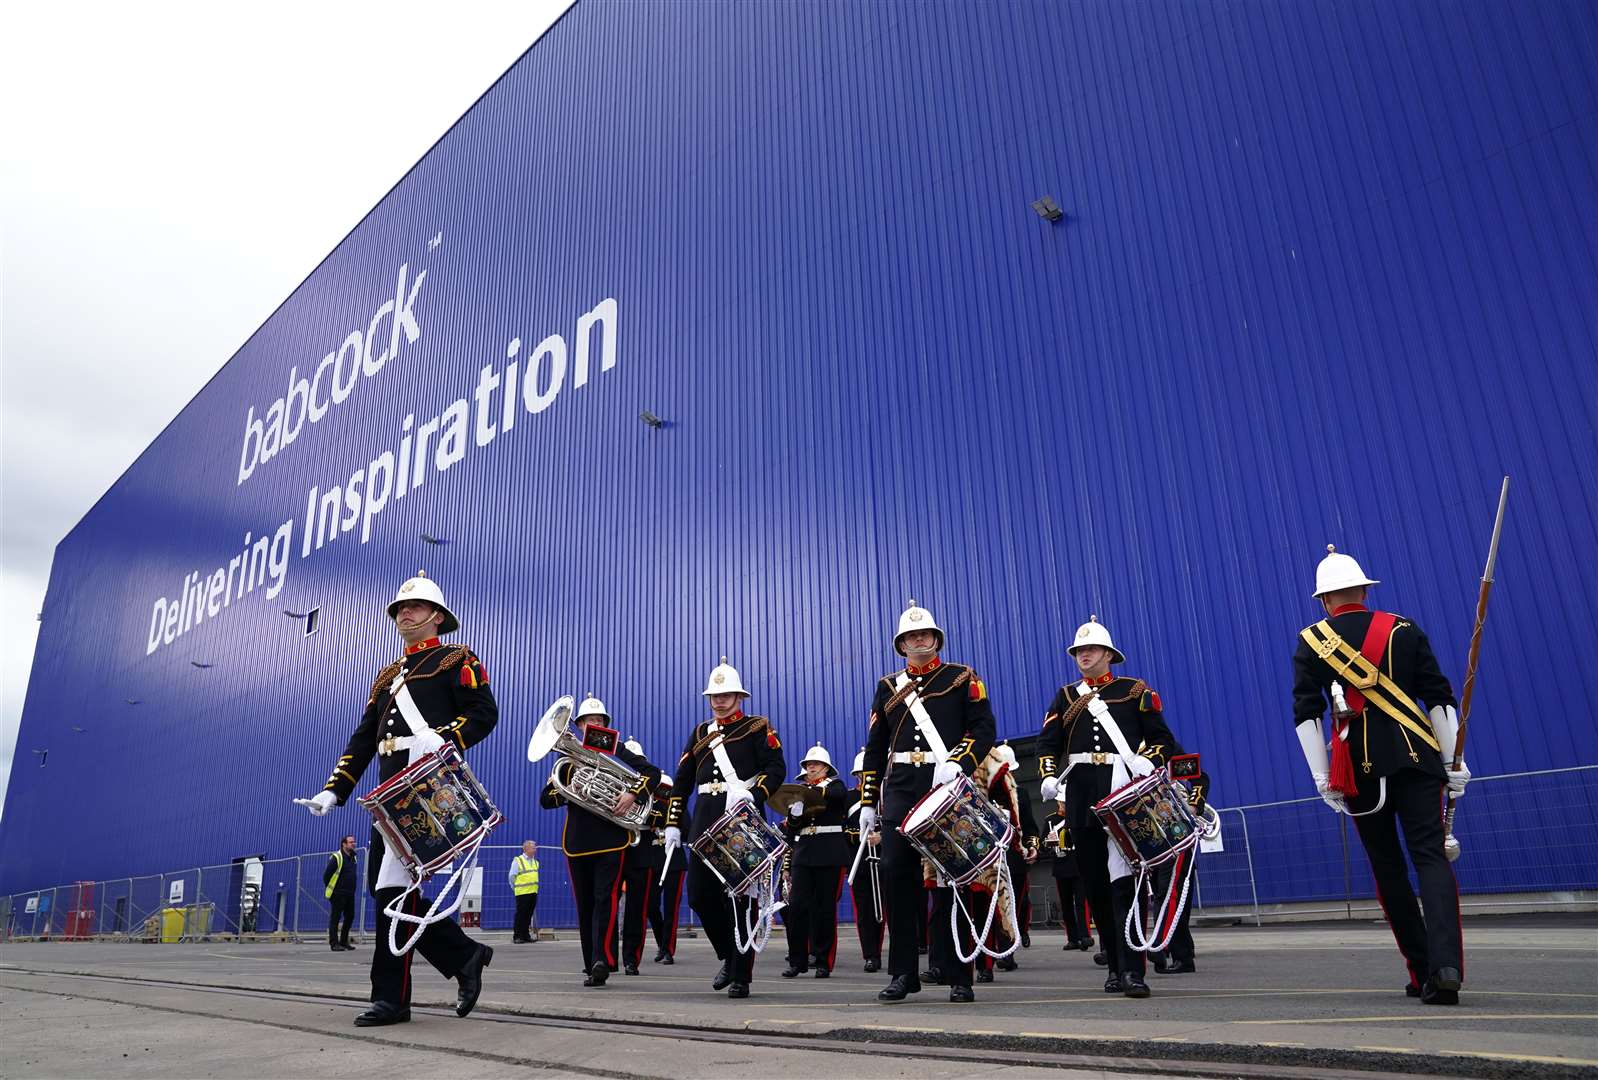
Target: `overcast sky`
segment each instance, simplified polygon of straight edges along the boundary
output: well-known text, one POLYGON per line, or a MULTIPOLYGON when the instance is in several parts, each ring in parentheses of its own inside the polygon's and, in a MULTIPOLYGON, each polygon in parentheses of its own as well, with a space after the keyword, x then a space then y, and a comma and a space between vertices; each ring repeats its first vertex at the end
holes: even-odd
POLYGON ((338 4, 282 2, 267 6, 171 3, 6 5, 0 19, 0 423, 0 786, 2 801, 15 755, 26 768, 31 748, 15 745, 53 548, 188 401, 351 228, 562 11, 568 0, 452 4, 350 1, 338 4))

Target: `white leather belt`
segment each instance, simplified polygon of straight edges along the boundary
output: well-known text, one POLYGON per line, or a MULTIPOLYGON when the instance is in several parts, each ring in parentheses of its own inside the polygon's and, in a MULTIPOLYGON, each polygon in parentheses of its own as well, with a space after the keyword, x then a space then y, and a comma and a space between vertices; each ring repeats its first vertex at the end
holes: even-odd
POLYGON ((1070 754, 1067 760, 1069 765, 1112 765, 1120 756, 1115 753, 1105 753, 1095 752, 1093 753, 1080 753, 1070 754))
POLYGON ((388 736, 383 739, 379 740, 379 754, 386 757, 393 753, 401 751, 408 751, 414 748, 417 740, 415 735, 409 736, 388 736))
POLYGON ((840 825, 829 825, 825 826, 810 826, 804 828, 799 831, 799 835, 804 836, 840 833, 844 831, 844 827, 840 825))
POLYGON ((699 784, 696 790, 698 794, 705 795, 711 795, 728 793, 732 790, 732 786, 726 782, 721 781, 699 784))
POLYGON ((931 751, 895 752, 892 756, 893 762, 897 764, 908 764, 913 766, 934 765, 937 761, 936 755, 931 751))

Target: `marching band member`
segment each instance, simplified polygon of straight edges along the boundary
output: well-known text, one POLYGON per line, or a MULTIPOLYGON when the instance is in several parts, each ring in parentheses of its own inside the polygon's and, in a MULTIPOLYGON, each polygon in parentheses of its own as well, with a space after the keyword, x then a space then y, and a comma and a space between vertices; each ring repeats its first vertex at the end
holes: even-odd
MULTIPOLYGON (((621 892, 625 898, 622 921, 622 960, 624 973, 629 976, 638 976, 645 939, 646 919, 652 915, 656 906, 655 892, 664 862, 663 844, 655 829, 664 816, 658 806, 652 806, 647 825, 636 833, 623 855, 621 892)), ((642 760, 644 756, 641 745, 635 739, 629 739, 623 744, 626 750, 642 760)), ((650 767, 657 776, 659 771, 650 767)))
POLYGON ((649 923, 658 949, 653 962, 673 965, 686 864, 686 853, 676 846, 667 852, 663 828, 673 786, 673 777, 662 774, 657 797, 659 804, 652 815, 653 835, 652 845, 661 850, 660 865, 657 871, 660 883, 649 906, 649 923))
POLYGON ((862 837, 859 822, 861 790, 860 777, 863 770, 864 748, 855 755, 852 771, 857 786, 849 791, 848 826, 846 834, 850 842, 849 865, 854 865, 855 849, 862 841, 872 848, 862 861, 861 868, 850 887, 858 937, 860 942, 865 973, 874 973, 880 969, 882 943, 885 925, 884 914, 881 910, 879 849, 880 833, 862 837))
MULTIPOLYGON (((404 656, 381 671, 372 686, 363 717, 321 792, 309 800, 297 800, 318 817, 347 801, 374 756, 379 756, 379 779, 386 782, 416 759, 453 741, 462 751, 482 741, 498 722, 497 706, 481 662, 466 645, 441 645, 440 637, 459 630, 459 622, 446 605, 439 586, 422 572, 403 583, 387 612, 404 643, 404 656), (428 729, 414 735, 400 711, 413 705, 428 729)), ((493 950, 470 939, 452 918, 427 924, 413 950, 396 957, 389 948, 390 918, 383 912, 414 883, 405 865, 388 853, 375 826, 371 832, 367 882, 377 904, 377 929, 371 965, 371 1007, 354 1019, 357 1026, 382 1026, 410 1020, 412 952, 418 952, 444 976, 458 980, 457 1016, 464 1017, 471 1012, 481 994, 481 972, 491 961, 493 950)), ((418 914, 419 894, 411 891, 405 902, 406 914, 418 914)))
POLYGON ((1097 923, 1109 972, 1103 989, 1135 998, 1148 998, 1145 955, 1126 944, 1124 929, 1130 912, 1143 917, 1131 874, 1092 808, 1098 801, 1138 777, 1149 775, 1169 758, 1183 754, 1164 719, 1159 696, 1141 680, 1112 674, 1110 666, 1126 660, 1114 645, 1107 629, 1092 615, 1078 630, 1069 651, 1083 676, 1080 682, 1061 687, 1049 707, 1038 742, 1043 800, 1050 803, 1064 793, 1066 826, 1075 840, 1078 864, 1097 923), (1059 774, 1056 762, 1064 756, 1065 774, 1059 774))
MULTIPOLYGON (((687 800, 693 794, 694 803, 688 839, 689 843, 739 803, 752 802, 758 812, 787 773, 779 738, 767 717, 745 715, 740 702, 751 695, 743 687, 739 673, 723 659, 710 673, 704 693, 713 717, 694 726, 677 766, 665 829, 668 846, 683 843, 682 824, 687 818, 687 800)), ((741 896, 735 903, 713 871, 697 858, 688 868, 688 897, 723 965, 712 983, 714 990, 726 989, 729 998, 747 998, 752 978, 754 951, 737 949, 735 926, 748 924, 753 900, 741 896)))
POLYGON ((1074 846, 1066 821, 1064 790, 1057 792, 1056 809, 1047 816, 1045 823, 1045 843, 1053 857, 1051 872, 1054 879, 1062 913, 1062 921, 1066 934, 1066 943, 1062 950, 1090 950, 1093 946, 1092 936, 1086 933, 1082 899, 1078 893, 1079 872, 1077 866, 1074 846))
MULTIPOLYGON (((912 601, 900 618, 894 644, 907 666, 877 680, 861 781, 860 829, 869 832, 881 824, 885 899, 890 927, 889 985, 877 994, 881 1001, 898 1001, 920 990, 915 907, 926 903, 920 856, 898 829, 917 801, 934 787, 975 770, 994 742, 995 722, 985 686, 972 668, 940 660, 945 636, 930 612, 912 601)), ((944 970, 953 1002, 973 1001, 971 963, 958 963, 948 916, 931 924, 932 941, 947 944, 948 967, 944 970)))
POLYGON ((789 947, 788 967, 781 974, 788 979, 804 973, 813 959, 815 978, 828 978, 836 961, 837 907, 849 858, 845 829, 847 793, 826 749, 819 744, 811 748, 801 762, 801 779, 806 785, 822 789, 824 801, 820 809, 806 813, 802 804, 794 803, 785 830, 794 838, 787 859, 791 882, 784 919, 789 947))
MULTIPOLYGON (((604 987, 611 971, 617 968, 616 919, 625 853, 634 835, 631 831, 567 799, 556 786, 557 779, 567 784, 578 763, 564 756, 555 764, 539 801, 545 810, 566 806, 567 813, 562 838, 576 904, 583 957, 584 987, 604 987)), ((602 701, 590 694, 582 701, 574 718, 582 744, 593 751, 614 756, 641 774, 633 790, 624 793, 614 808, 619 815, 628 812, 660 773, 641 756, 621 745, 616 731, 603 722, 611 720, 602 701)))
POLYGON ((1406 992, 1428 1004, 1455 1005, 1463 976, 1463 950, 1456 881, 1445 854, 1441 802, 1445 785, 1458 799, 1470 775, 1468 770, 1450 771, 1443 764, 1453 758, 1458 729, 1454 695, 1422 630, 1410 620, 1364 606, 1370 580, 1355 560, 1330 548, 1317 568, 1315 594, 1329 617, 1303 630, 1294 659, 1294 718, 1300 743, 1319 794, 1334 810, 1351 814, 1370 861, 1379 898, 1410 974, 1406 992), (1424 916, 1411 889, 1398 834, 1399 825, 1419 882, 1424 916), (1329 757, 1321 720, 1330 700, 1334 711, 1333 748, 1329 757))

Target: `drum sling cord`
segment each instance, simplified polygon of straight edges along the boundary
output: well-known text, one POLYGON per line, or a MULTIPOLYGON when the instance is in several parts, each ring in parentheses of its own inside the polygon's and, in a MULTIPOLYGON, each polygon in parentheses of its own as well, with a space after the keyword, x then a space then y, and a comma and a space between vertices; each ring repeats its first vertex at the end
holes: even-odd
POLYGON ((1013 935, 1009 948, 1002 951, 995 951, 986 945, 1003 893, 1009 925, 1016 928, 1017 913, 1015 887, 1011 881, 1007 852, 996 861, 994 886, 985 921, 980 934, 975 934, 976 925, 963 903, 961 887, 948 885, 940 872, 938 876, 940 886, 951 887, 954 901, 950 911, 950 925, 954 951, 960 964, 971 963, 980 953, 996 959, 1005 959, 1019 948, 1019 932, 1013 935), (959 916, 963 916, 973 933, 973 948, 968 956, 960 947, 959 916))
MULTIPOLYGON (((488 833, 482 832, 471 844, 459 868, 454 871, 424 914, 413 915, 403 911, 403 905, 411 892, 419 892, 423 882, 412 873, 412 882, 397 898, 384 907, 383 912, 390 920, 388 943, 391 953, 396 956, 403 956, 413 948, 429 925, 449 919, 458 911, 465 898, 465 883, 477 865, 479 850, 488 833), (402 947, 397 942, 396 936, 400 922, 416 926, 402 947), (442 907, 458 882, 460 886, 452 903, 446 908, 442 907)), ((430 729, 411 696, 405 675, 396 675, 391 688, 394 703, 414 736, 430 729)), ((384 859, 397 857, 385 846, 384 859)))
MULTIPOLYGON (((1147 878, 1148 865, 1139 865, 1133 894, 1134 900, 1129 910, 1125 925, 1125 940, 1132 949, 1143 953, 1164 951, 1168 948, 1186 905, 1196 863, 1189 844, 1189 849, 1179 850, 1169 889, 1159 908, 1150 934, 1144 934, 1140 916, 1144 884, 1147 878), (1178 890, 1180 881, 1180 894, 1173 908, 1170 901, 1178 890)), ((1196 843, 1197 833, 1191 839, 1196 843)))
POLYGON ((734 906, 733 931, 735 948, 738 953, 749 951, 758 954, 763 951, 769 939, 776 913, 786 906, 786 898, 778 899, 782 876, 777 870, 778 860, 772 860, 751 889, 745 892, 728 891, 734 906), (750 902, 746 914, 740 917, 737 908, 740 897, 750 902))

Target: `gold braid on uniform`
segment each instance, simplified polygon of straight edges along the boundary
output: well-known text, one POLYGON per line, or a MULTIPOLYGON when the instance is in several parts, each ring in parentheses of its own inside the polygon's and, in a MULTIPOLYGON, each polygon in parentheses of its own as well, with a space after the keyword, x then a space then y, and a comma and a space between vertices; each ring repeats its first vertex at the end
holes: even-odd
POLYGON ((707 749, 718 733, 722 735, 723 741, 734 741, 747 735, 770 730, 769 718, 754 715, 745 717, 745 723, 741 725, 735 733, 731 731, 723 732, 718 722, 713 720, 709 722, 711 726, 709 732, 698 740, 687 753, 697 759, 704 749, 707 749))
POLYGON ((1066 727, 1064 747, 1068 748, 1074 728, 1074 724, 1093 698, 1100 697, 1106 705, 1117 704, 1138 698, 1149 689, 1146 683, 1140 679, 1135 679, 1131 689, 1126 696, 1115 698, 1102 697, 1098 688, 1093 688, 1086 694, 1081 695, 1073 701, 1061 720, 1062 724, 1066 727))
MULTIPOLYGON (((459 665, 470 653, 470 649, 464 645, 449 646, 449 651, 438 664, 429 671, 421 674, 408 674, 405 679, 405 683, 422 681, 441 674, 459 665)), ((405 658, 401 658, 382 670, 374 682, 369 698, 368 705, 375 701, 379 693, 386 692, 395 677, 403 670, 405 658)))

